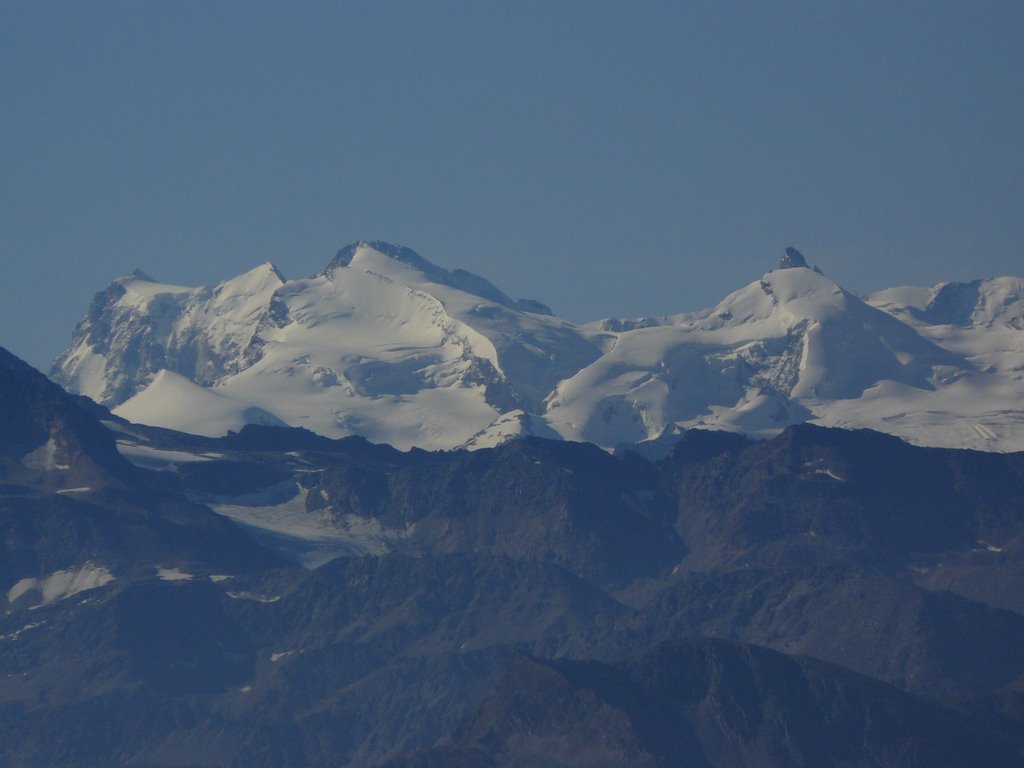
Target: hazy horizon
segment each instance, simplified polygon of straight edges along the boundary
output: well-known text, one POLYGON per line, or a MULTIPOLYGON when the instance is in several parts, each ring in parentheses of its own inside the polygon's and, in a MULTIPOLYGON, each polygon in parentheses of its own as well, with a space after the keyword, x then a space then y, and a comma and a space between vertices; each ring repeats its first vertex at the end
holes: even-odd
POLYGON ((15 2, 0 8, 0 139, 0 256, 7 278, 0 289, 0 343, 42 369, 65 347, 95 292, 137 267, 161 281, 191 285, 214 283, 271 260, 290 278, 315 274, 347 242, 378 239, 406 245, 442 267, 469 269, 512 296, 538 299, 572 322, 702 310, 774 266, 784 247, 793 246, 851 291, 1024 273, 1024 52, 1017 39, 1024 11, 1019 3, 865 5, 854 8, 788 2, 763 8, 737 5, 578 3, 305 4, 296 10, 267 3, 65 5, 15 2))

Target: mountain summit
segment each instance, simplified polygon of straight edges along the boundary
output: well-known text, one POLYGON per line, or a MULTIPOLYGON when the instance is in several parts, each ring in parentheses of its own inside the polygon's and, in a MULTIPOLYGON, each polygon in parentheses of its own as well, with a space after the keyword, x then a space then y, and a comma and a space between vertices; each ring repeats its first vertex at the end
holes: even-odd
POLYGON ((252 423, 299 425, 332 437, 357 434, 404 448, 486 447, 525 434, 555 434, 608 447, 662 439, 692 427, 724 429, 765 436, 800 422, 884 430, 920 444, 998 450, 1024 449, 1020 328, 1024 326, 1024 282, 1017 278, 885 291, 863 300, 813 268, 796 248, 787 247, 777 267, 707 310, 668 317, 602 321, 578 327, 556 317, 540 302, 512 299, 488 280, 464 270, 441 268, 407 247, 361 240, 340 250, 320 274, 289 281, 270 263, 213 286, 189 287, 160 284, 140 273, 118 279, 95 297, 68 350, 56 360, 50 376, 71 391, 87 395, 132 420, 215 435, 252 423))
POLYGON ((800 268, 807 268, 808 266, 804 257, 796 248, 790 246, 786 248, 783 255, 780 260, 779 269, 800 268))

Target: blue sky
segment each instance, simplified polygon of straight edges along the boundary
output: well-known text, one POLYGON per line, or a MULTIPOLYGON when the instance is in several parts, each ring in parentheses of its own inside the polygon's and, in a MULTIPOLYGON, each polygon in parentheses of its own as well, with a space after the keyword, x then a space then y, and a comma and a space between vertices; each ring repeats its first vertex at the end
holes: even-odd
POLYGON ((44 368, 65 345, 94 293, 136 266, 166 282, 197 284, 221 280, 270 259, 289 277, 313 274, 346 242, 378 238, 408 245, 442 266, 470 268, 513 295, 538 298, 572 321, 703 309, 771 267, 784 247, 791 244, 852 291, 1024 272, 1024 3, 782 3, 428 2, 408 3, 120 2, 55 3, 34 1, 0 5, 0 344, 44 368))

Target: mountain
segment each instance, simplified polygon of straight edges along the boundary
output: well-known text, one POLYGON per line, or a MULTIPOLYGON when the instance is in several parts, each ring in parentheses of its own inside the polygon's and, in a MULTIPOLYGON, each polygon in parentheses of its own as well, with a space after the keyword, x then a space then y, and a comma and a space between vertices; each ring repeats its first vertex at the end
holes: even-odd
POLYGON ((1024 524, 1018 499, 1024 494, 1024 453, 1003 454, 943 449, 922 449, 876 432, 829 429, 799 424, 768 441, 710 438, 697 431, 689 433, 663 465, 679 504, 674 524, 688 553, 680 568, 688 570, 775 566, 788 562, 804 566, 853 565, 877 568, 932 587, 952 589, 969 598, 1017 611, 1024 605, 1024 579, 1008 575, 1021 567, 1024 524))
POLYGON ((67 389, 109 406, 119 405, 139 391, 159 370, 168 369, 205 386, 249 366, 259 355, 259 329, 275 319, 271 299, 284 280, 273 264, 266 263, 249 272, 216 285, 194 288, 157 283, 139 270, 119 279, 94 297, 87 314, 77 328, 72 346, 55 361, 51 377, 67 389))
POLYGON ((118 452, 113 435, 89 411, 86 400, 70 396, 40 373, 0 346, 0 419, 5 427, 0 437, 0 470, 6 480, 38 485, 67 487, 88 482, 101 486, 117 485, 130 481, 135 474, 134 467, 118 452))
MULTIPOLYGON (((663 459, 526 435, 473 451, 402 451, 355 436, 331 438, 300 428, 250 423, 224 437, 205 437, 126 422, 86 398, 71 396, 12 355, 0 354, 0 757, 1 766, 135 767, 461 765, 889 765, 1019 765, 1024 714, 1024 592, 1024 454, 921 448, 877 432, 795 425, 764 441, 725 431, 685 430, 663 459)), ((220 398, 182 377, 164 373, 163 384, 220 398)), ((530 431, 534 414, 512 422, 530 431)))
MULTIPOLYGON (((792 248, 778 268, 704 312, 626 324, 618 321, 595 326, 617 336, 609 353, 560 384, 549 400, 548 421, 565 436, 605 445, 654 439, 673 426, 733 429, 757 435, 773 434, 786 425, 811 420, 839 422, 869 399, 873 406, 859 418, 873 417, 880 393, 892 390, 920 399, 956 377, 968 375, 970 365, 961 357, 925 339, 907 325, 858 299, 816 270, 808 268, 792 248)), ((929 443, 941 442, 941 434, 924 436, 929 443)), ((847 419, 843 425, 876 426, 847 419)), ((898 422, 884 431, 899 431, 898 422)))
POLYGON ((777 268, 705 311, 668 317, 602 321, 578 327, 559 319, 540 302, 511 299, 487 280, 462 270, 445 270, 405 247, 378 242, 349 245, 312 279, 286 280, 271 263, 216 285, 196 288, 159 284, 137 271, 96 295, 69 348, 55 361, 50 377, 70 391, 88 396, 130 420, 216 437, 251 423, 302 426, 332 438, 355 434, 402 448, 483 448, 526 435, 594 442, 604 447, 646 443, 649 455, 661 455, 683 428, 716 428, 767 437, 796 422, 876 429, 924 445, 1003 451, 1024 449, 1024 344, 1024 279, 1008 278, 883 291, 862 300, 810 266, 796 249, 787 248, 777 268))
POLYGON ((0 348, 0 419, 5 427, 0 434, 0 588, 10 605, 37 608, 116 581, 183 567, 201 571, 249 572, 280 565, 284 562, 213 511, 190 501, 176 478, 134 466, 121 452, 113 432, 94 415, 95 403, 71 396, 4 349, 0 348))
POLYGON ((95 298, 70 347, 55 363, 51 376, 71 391, 85 394, 134 420, 214 435, 246 423, 288 423, 331 436, 356 434, 401 447, 450 448, 471 438, 505 413, 517 409, 536 412, 555 383, 600 355, 598 345, 536 301, 513 301, 484 279, 464 271, 440 269, 408 249, 381 243, 359 243, 341 250, 322 273, 312 278, 286 281, 270 263, 218 285, 191 289, 155 283, 139 273, 118 280, 95 298), (216 400, 158 373, 165 368, 221 396, 216 400), (212 418, 195 417, 210 411, 212 418))
POLYGON ((1024 639, 1024 615, 1010 610, 998 610, 947 592, 924 589, 895 574, 868 567, 807 567, 787 566, 695 571, 682 571, 660 582, 644 599, 632 601, 638 611, 620 620, 616 641, 619 652, 638 651, 680 637, 699 636, 748 642, 790 654, 806 655, 825 660, 923 696, 948 699, 988 694, 1024 680, 1024 660, 1019 651, 1024 639))
POLYGON ((950 440, 943 444, 954 445, 959 440, 964 446, 1020 450, 1016 437, 1024 417, 1020 407, 1022 387, 1024 380, 1024 278, 1001 277, 964 283, 942 283, 931 288, 902 287, 871 294, 867 301, 913 328, 922 336, 966 359, 975 373, 955 382, 932 398, 931 413, 905 413, 899 416, 908 423, 932 422, 944 417, 950 422, 950 440))
POLYGON ((522 656, 515 659, 493 694, 483 701, 447 744, 390 761, 389 768, 426 768, 430 766, 500 767, 505 766, 641 766, 645 768, 690 765, 706 768, 795 766, 1016 766, 1024 753, 1024 736, 1012 727, 995 725, 914 697, 839 668, 810 659, 787 656, 747 645, 707 639, 692 639, 660 645, 642 655, 611 664, 562 660, 544 661, 522 656))

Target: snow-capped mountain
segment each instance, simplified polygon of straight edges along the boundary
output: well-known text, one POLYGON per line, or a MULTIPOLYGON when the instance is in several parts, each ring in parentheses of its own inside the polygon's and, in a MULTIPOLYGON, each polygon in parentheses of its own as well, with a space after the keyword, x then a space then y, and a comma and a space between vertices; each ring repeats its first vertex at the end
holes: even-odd
POLYGON ((119 405, 145 387, 159 370, 175 371, 205 387, 252 364, 260 355, 261 329, 274 323, 276 307, 272 302, 274 293, 285 281, 274 265, 266 263, 246 273, 213 286, 194 288, 157 283, 140 271, 118 279, 94 298, 87 314, 76 330, 71 347, 55 361, 50 377, 70 391, 83 394, 102 404, 119 405))
POLYGON ((606 444, 612 439, 640 441, 685 427, 717 427, 768 436, 787 424, 809 421, 830 426, 870 428, 895 434, 922 445, 1000 450, 1024 450, 1024 280, 1003 278, 967 284, 944 284, 931 289, 899 288, 874 294, 866 302, 844 290, 790 249, 777 269, 726 298, 712 310, 668 318, 603 322, 597 326, 617 335, 610 353, 561 384, 549 403, 548 420, 563 436, 606 444))
POLYGON ((883 382, 924 392, 953 376, 964 374, 968 365, 962 358, 921 337, 913 329, 851 295, 821 273, 806 267, 801 256, 791 248, 779 268, 727 297, 714 308, 702 312, 640 322, 635 328, 621 322, 598 324, 598 328, 622 327, 610 352, 560 385, 549 402, 548 419, 565 436, 605 444, 611 441, 634 442, 656 438, 672 425, 734 428, 753 433, 769 433, 787 425, 826 415, 839 402, 858 399, 883 382))
POLYGON ((662 318, 612 319, 577 327, 558 318, 537 301, 514 301, 485 279, 463 271, 442 269, 410 250, 382 243, 360 243, 343 249, 319 276, 287 281, 270 263, 218 285, 195 288, 161 285, 138 273, 118 280, 95 298, 68 351, 57 360, 51 376, 70 390, 91 396, 131 420, 213 435, 251 423, 301 425, 329 436, 356 434, 404 448, 486 447, 526 434, 588 441, 607 447, 660 439, 693 427, 726 429, 766 436, 804 420, 831 426, 866 427, 898 435, 921 445, 1024 451, 1024 279, 1006 278, 924 288, 895 288, 860 299, 808 264, 796 249, 787 249, 778 267, 705 311, 662 318))
POLYGON ((486 280, 465 271, 440 269, 412 251, 382 243, 361 243, 344 248, 319 276, 287 281, 270 263, 215 286, 188 288, 159 284, 139 273, 120 279, 96 297, 69 350, 56 361, 51 376, 71 391, 86 394, 136 421, 213 435, 248 424, 286 422, 335 437, 354 433, 401 447, 450 448, 470 439, 509 410, 537 411, 555 384, 601 355, 596 342, 537 302, 512 300, 486 280))

